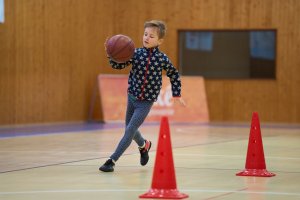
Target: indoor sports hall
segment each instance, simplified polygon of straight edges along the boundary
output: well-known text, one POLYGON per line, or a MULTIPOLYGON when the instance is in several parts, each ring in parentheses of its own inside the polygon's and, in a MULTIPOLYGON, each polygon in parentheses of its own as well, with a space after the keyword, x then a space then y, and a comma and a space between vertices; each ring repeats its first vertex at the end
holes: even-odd
POLYGON ((90 200, 179 199, 202 200, 295 200, 300 198, 300 60, 298 55, 300 51, 300 0, 151 0, 147 1, 129 0, 0 0, 0 200, 90 200), (127 134, 132 134, 133 140, 116 161, 112 158, 127 134), (151 107, 144 120, 135 115, 147 112, 138 108, 142 105, 151 107), (146 141, 141 147, 135 141, 139 132, 146 141), (99 170, 110 161, 110 173, 99 170), (144 165, 141 160, 146 154, 150 160, 144 165), (131 105, 136 105, 134 114, 130 115, 131 105), (137 130, 131 127, 142 121, 137 130))

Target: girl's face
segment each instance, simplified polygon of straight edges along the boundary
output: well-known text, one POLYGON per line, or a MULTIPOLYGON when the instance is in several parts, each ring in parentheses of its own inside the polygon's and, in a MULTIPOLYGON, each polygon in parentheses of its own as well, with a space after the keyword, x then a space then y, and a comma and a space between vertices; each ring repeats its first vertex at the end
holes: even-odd
POLYGON ((152 48, 160 45, 163 41, 163 39, 159 39, 158 34, 158 28, 154 27, 146 27, 144 31, 143 40, 143 46, 147 48, 152 48))

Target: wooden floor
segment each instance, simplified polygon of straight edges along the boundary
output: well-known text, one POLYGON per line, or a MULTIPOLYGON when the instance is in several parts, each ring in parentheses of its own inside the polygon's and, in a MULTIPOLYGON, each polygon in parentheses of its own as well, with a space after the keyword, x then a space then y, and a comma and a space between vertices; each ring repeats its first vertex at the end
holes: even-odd
MULTIPOLYGON (((98 169, 115 148, 123 132, 123 125, 118 125, 88 129, 66 129, 62 132, 56 131, 36 131, 21 133, 23 129, 17 129, 15 134, 3 134, 8 128, 2 129, 0 136, 0 200, 7 200, 97 200, 101 199, 108 200, 139 199, 139 195, 148 191, 151 187, 154 164, 159 131, 159 124, 145 124, 141 129, 145 137, 153 141, 149 164, 143 167, 139 165, 139 153, 134 142, 117 163, 113 173, 107 173, 99 172, 98 169)), ((255 177, 243 177, 234 175, 245 168, 245 164, 250 128, 250 124, 170 124, 174 163, 176 172, 177 188, 180 192, 188 194, 190 200, 265 200, 300 199, 300 125, 288 125, 270 124, 261 126, 267 170, 276 174, 276 176, 267 178, 255 177)))

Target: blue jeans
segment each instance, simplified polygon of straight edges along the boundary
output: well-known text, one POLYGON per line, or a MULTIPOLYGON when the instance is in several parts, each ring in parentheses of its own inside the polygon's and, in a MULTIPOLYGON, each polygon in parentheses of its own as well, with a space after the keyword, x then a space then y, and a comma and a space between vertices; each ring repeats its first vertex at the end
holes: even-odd
POLYGON ((115 161, 117 161, 120 157, 130 145, 133 139, 137 144, 139 146, 143 146, 145 141, 140 132, 138 129, 142 124, 146 118, 151 109, 153 102, 151 101, 144 101, 138 100, 134 97, 129 94, 128 97, 127 106, 126 117, 125 121, 126 125, 125 132, 117 147, 115 151, 110 157, 111 158, 115 161))

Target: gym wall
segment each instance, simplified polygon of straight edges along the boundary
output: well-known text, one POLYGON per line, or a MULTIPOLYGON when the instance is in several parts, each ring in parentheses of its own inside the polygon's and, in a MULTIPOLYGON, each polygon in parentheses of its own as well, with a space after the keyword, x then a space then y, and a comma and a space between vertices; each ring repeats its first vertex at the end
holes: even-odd
MULTIPOLYGON (((0 125, 85 121, 88 119, 91 99, 98 74, 127 74, 128 70, 123 71, 113 70, 109 67, 104 50, 104 41, 108 37, 118 33, 129 35, 135 42, 136 46, 141 46, 144 20, 159 19, 166 21, 168 27, 167 36, 161 50, 168 54, 174 65, 178 67, 178 29, 185 29, 277 29, 277 41, 276 80, 205 80, 210 116, 210 121, 250 121, 253 111, 258 111, 262 122, 300 123, 300 61, 299 57, 300 47, 300 1, 296 0, 182 0, 151 0, 147 1, 129 0, 37 0, 6 0, 5 5, 5 23, 0 25, 0 125)), ((98 99, 94 110, 93 119, 102 120, 101 109, 98 99)))

